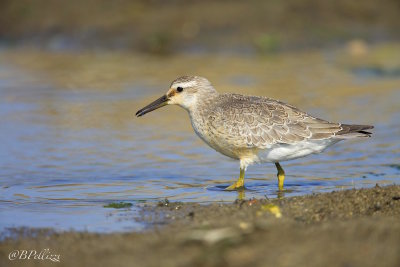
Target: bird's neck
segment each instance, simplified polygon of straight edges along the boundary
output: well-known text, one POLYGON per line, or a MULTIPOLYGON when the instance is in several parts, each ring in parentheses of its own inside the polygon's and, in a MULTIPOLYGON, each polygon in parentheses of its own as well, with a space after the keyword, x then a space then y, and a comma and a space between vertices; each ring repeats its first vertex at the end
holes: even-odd
POLYGON ((215 100, 218 96, 219 95, 216 91, 203 96, 201 96, 201 95, 195 98, 191 104, 186 106, 181 106, 189 112, 189 114, 194 114, 203 110, 206 110, 215 100))

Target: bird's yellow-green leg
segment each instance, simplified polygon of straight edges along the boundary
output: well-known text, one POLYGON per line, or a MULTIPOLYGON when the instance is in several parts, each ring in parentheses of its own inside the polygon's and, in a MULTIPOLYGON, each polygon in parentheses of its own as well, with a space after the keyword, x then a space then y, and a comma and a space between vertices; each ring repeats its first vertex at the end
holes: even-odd
POLYGON ((244 182, 245 170, 244 168, 240 168, 240 175, 238 181, 234 183, 225 189, 226 190, 235 190, 239 189, 244 188, 244 182))
POLYGON ((280 162, 276 162, 275 164, 278 172, 277 174, 278 182, 278 187, 279 191, 283 191, 283 187, 284 183, 285 173, 283 169, 279 163, 280 162))

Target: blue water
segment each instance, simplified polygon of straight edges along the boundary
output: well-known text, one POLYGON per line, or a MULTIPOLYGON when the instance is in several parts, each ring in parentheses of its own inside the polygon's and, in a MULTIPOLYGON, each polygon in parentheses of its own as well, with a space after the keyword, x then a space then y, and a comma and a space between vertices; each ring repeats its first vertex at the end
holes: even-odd
MULTIPOLYGON (((137 77, 124 83, 119 90, 104 90, 93 88, 68 87, 52 82, 18 65, 0 63, 0 229, 23 226, 36 227, 50 227, 60 230, 77 230, 101 232, 108 232, 143 229, 138 210, 143 203, 154 202, 167 198, 172 201, 231 202, 238 197, 238 192, 226 192, 221 189, 233 182, 238 174, 238 163, 219 154, 202 143, 192 131, 186 112, 177 108, 168 107, 137 119, 133 114, 146 103, 162 94, 166 84, 159 82, 147 83, 148 79, 137 77), (120 201, 133 203, 133 207, 121 210, 104 208, 107 203, 120 201)), ((323 117, 345 118, 357 123, 373 123, 376 127, 373 139, 342 142, 319 155, 282 163, 287 175, 285 183, 287 191, 283 197, 352 188, 372 187, 376 184, 385 185, 400 182, 400 82, 397 88, 379 93, 379 97, 373 92, 345 97, 345 104, 337 108, 334 114, 320 106, 309 106, 308 110, 323 117)), ((250 167, 247 172, 245 198, 258 197, 277 197, 276 169, 271 163, 250 167)), ((243 80, 257 83, 253 78, 230 79, 243 87, 243 80)), ((320 97, 319 93, 305 92, 311 99, 320 97)), ((359 82, 360 77, 354 77, 355 83, 359 82)))

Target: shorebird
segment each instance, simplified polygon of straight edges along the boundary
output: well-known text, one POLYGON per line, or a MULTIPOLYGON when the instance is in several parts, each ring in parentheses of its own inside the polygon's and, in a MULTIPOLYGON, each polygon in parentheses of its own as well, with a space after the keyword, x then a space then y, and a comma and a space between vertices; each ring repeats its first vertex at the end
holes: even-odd
POLYGON ((360 137, 370 137, 372 133, 366 130, 374 128, 369 125, 353 125, 330 122, 310 115, 293 106, 280 101, 265 97, 251 96, 229 93, 220 94, 205 77, 194 76, 182 76, 172 82, 166 94, 138 111, 135 115, 138 117, 166 105, 178 105, 184 108, 188 113, 195 133, 212 148, 226 156, 240 161, 240 174, 238 180, 226 188, 226 190, 235 190, 244 188, 244 178, 247 167, 252 164, 268 162, 274 163, 277 169, 278 189, 283 191, 285 173, 279 162, 290 160, 321 152, 326 148, 342 140, 360 137))

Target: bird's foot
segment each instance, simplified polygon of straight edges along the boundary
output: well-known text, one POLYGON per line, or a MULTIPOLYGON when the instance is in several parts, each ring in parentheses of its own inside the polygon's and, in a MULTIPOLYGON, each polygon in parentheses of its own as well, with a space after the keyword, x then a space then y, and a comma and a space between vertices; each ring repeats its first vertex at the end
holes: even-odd
POLYGON ((244 188, 244 182, 245 170, 244 168, 240 168, 240 175, 237 181, 231 185, 224 189, 227 190, 243 190, 244 188))
POLYGON ((238 181, 234 183, 226 188, 224 189, 229 191, 236 190, 244 189, 244 181, 238 181))

